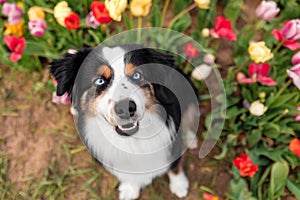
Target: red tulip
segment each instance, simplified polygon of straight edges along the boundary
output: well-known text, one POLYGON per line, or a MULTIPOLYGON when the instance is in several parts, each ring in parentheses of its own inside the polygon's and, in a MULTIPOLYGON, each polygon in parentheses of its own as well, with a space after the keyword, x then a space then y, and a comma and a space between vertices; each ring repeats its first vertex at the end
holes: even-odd
POLYGON ((292 140, 291 140, 289 145, 289 149, 298 156, 300 157, 300 140, 296 138, 292 140))
POLYGON ((246 153, 242 154, 238 157, 235 158, 233 162, 235 166, 239 169, 240 175, 243 177, 248 176, 252 178, 258 170, 258 166, 253 164, 252 160, 250 158, 246 153))
POLYGON ((300 39, 300 20, 296 19, 298 20, 290 20, 285 23, 283 27, 279 30, 275 29, 271 31, 272 35, 279 41, 284 41, 283 46, 284 46, 292 50, 296 50, 300 48, 300 44, 296 41, 300 39))
POLYGON ((200 52, 199 51, 192 43, 186 43, 185 48, 185 53, 187 56, 188 57, 192 58, 196 58, 198 57, 200 52))
POLYGON ((16 62, 21 59, 23 50, 25 49, 25 37, 19 38, 15 36, 4 36, 4 41, 6 45, 7 45, 11 52, 10 59, 12 62, 16 62))
POLYGON ((248 68, 248 75, 252 78, 246 78, 244 74, 240 72, 237 75, 237 81, 240 83, 251 84, 249 83, 259 82, 264 85, 269 86, 274 86, 278 84, 272 79, 273 78, 266 76, 269 74, 270 68, 269 64, 267 63, 263 63, 257 64, 253 62, 253 63, 250 64, 248 68))
POLYGON ((215 38, 224 38, 230 40, 236 40, 237 38, 236 34, 232 31, 232 28, 230 20, 225 18, 226 17, 220 16, 216 18, 215 23, 215 28, 210 30, 210 34, 215 38))
POLYGON ((67 29, 71 30, 76 29, 80 27, 80 17, 79 15, 75 13, 72 13, 64 19, 64 22, 67 29))
POLYGON ((94 1, 91 5, 92 12, 95 18, 99 23, 104 24, 108 23, 112 20, 110 16, 108 11, 105 6, 105 3, 96 1, 94 1))

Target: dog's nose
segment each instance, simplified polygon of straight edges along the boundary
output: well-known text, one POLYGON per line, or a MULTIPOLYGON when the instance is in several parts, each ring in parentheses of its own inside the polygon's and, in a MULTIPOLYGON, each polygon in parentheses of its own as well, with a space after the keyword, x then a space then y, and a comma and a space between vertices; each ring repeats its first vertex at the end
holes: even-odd
POLYGON ((125 99, 121 100, 115 104, 114 109, 115 113, 122 119, 127 119, 133 116, 135 116, 134 115, 136 111, 136 103, 133 101, 128 99, 125 99))

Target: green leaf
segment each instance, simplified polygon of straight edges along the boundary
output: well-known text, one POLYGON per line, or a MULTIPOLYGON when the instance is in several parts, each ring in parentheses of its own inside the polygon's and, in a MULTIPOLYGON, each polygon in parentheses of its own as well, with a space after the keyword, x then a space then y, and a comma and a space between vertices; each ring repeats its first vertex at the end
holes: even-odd
POLYGON ((297 92, 292 93, 283 95, 282 95, 277 98, 272 102, 271 103, 268 107, 271 108, 276 108, 281 106, 287 103, 288 102, 293 99, 294 101, 295 97, 297 99, 299 99, 299 93, 297 92))
POLYGON ((178 31, 179 32, 184 32, 191 24, 191 16, 187 13, 185 14, 174 23, 171 28, 174 30, 178 31))
POLYGON ((240 15, 242 4, 243 6, 243 0, 230 0, 226 7, 224 11, 224 14, 226 18, 230 19, 230 20, 232 23, 233 27, 235 27, 235 22, 240 15))
POLYGON ((288 175, 289 171, 289 168, 287 164, 282 162, 277 162, 273 164, 271 170, 270 184, 269 191, 269 198, 271 199, 275 199, 279 197, 282 193, 283 192, 286 185, 288 175))
POLYGON ((261 130, 257 129, 256 129, 254 130, 253 130, 249 133, 247 135, 247 141, 250 147, 251 148, 258 144, 259 142, 262 138, 262 134, 261 130))
POLYGON ((231 180, 229 183, 229 190, 231 195, 233 195, 233 199, 238 200, 256 200, 256 198, 251 195, 253 194, 249 191, 248 186, 245 180, 241 178, 240 178, 236 180, 231 180))
POLYGON ((297 199, 300 199, 300 186, 295 183, 289 179, 287 181, 287 188, 292 192, 290 193, 294 194, 297 199))
POLYGON ((276 124, 270 122, 270 123, 265 124, 263 128, 264 128, 263 133, 266 136, 274 139, 278 138, 278 137, 280 134, 280 126, 276 124))

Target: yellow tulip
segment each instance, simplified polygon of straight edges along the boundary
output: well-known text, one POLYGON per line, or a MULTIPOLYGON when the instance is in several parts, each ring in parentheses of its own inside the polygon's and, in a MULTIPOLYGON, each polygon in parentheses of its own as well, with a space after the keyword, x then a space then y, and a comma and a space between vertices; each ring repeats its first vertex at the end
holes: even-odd
POLYGON ((37 6, 34 6, 30 8, 27 13, 29 18, 29 20, 36 20, 40 18, 44 19, 45 17, 45 13, 42 8, 37 6))
POLYGON ((121 15, 125 10, 127 6, 127 0, 105 0, 105 6, 108 11, 111 18, 116 21, 121 21, 121 15))
POLYGON ((261 102, 260 104, 259 100, 255 100, 257 101, 252 102, 249 109, 249 112, 253 115, 257 116, 261 116, 266 112, 267 108, 268 107, 265 107, 261 102))
POLYGON ((208 9, 209 8, 210 0, 194 0, 194 1, 199 8, 204 9, 208 9))
POLYGON ((248 49, 249 55, 250 53, 250 58, 256 63, 263 63, 273 58, 273 53, 272 55, 271 50, 267 48, 264 41, 260 41, 262 42, 255 42, 251 43, 248 49))
POLYGON ((68 3, 66 1, 62 1, 58 3, 54 8, 54 16, 59 24, 63 26, 65 26, 65 25, 64 21, 66 17, 70 15, 72 11, 71 8, 68 7, 68 3))
POLYGON ((140 17, 144 17, 148 15, 150 11, 152 4, 152 0, 132 0, 130 3, 130 10, 133 16, 140 17))
POLYGON ((24 25, 24 20, 22 20, 16 24, 11 24, 5 23, 5 29, 4 34, 7 35, 13 35, 18 37, 22 37, 23 36, 24 28, 23 29, 24 25))

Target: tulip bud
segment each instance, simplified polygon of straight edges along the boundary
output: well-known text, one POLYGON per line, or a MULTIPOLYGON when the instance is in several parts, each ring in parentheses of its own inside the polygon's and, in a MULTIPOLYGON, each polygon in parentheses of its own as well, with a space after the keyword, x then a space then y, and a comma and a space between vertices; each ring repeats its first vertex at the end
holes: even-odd
POLYGON ((201 64, 192 71, 191 76, 197 80, 202 80, 208 78, 208 77, 211 73, 212 71, 212 67, 209 66, 205 64, 201 64))
POLYGON ((300 39, 300 20, 298 19, 293 19, 295 20, 290 20, 284 24, 283 28, 281 30, 284 37, 291 40, 296 41, 300 39))
POLYGON ((256 10, 256 16, 261 19, 266 21, 270 21, 272 19, 278 14, 280 10, 277 6, 276 2, 272 1, 262 1, 259 5, 256 10))
POLYGON ((210 36, 210 30, 208 28, 204 28, 203 30, 202 28, 202 35, 205 39, 206 38, 210 36))
POLYGON ((257 101, 252 102, 250 106, 249 110, 251 114, 257 116, 261 116, 266 112, 267 108, 268 107, 266 107, 261 103, 257 100, 257 101))
POLYGON ((261 99, 265 99, 266 95, 266 93, 264 92, 260 92, 259 95, 260 100, 261 99))
POLYGON ((300 64, 300 51, 298 52, 294 55, 293 54, 292 60, 292 64, 295 65, 300 64))

